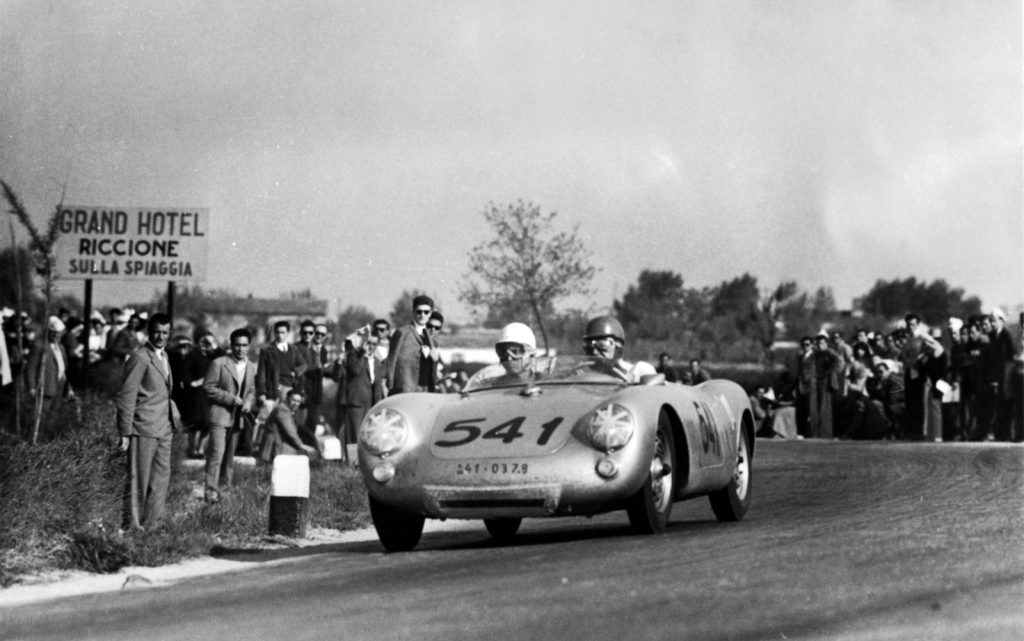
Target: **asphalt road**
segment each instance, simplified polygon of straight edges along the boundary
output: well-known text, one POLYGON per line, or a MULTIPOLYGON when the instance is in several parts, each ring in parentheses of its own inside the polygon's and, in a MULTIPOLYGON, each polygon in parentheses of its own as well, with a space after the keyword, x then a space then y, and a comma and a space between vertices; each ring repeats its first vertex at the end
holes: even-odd
POLYGON ((247 639, 412 639, 416 640, 651 639, 1024 639, 1024 449, 1017 445, 758 441, 754 459, 754 503, 744 522, 717 524, 704 498, 676 505, 667 536, 632 536, 623 513, 592 519, 527 520, 516 545, 492 544, 482 525, 428 534, 412 553, 385 554, 375 541, 328 545, 226 557, 258 563, 254 569, 193 579, 172 586, 114 592, 0 608, 0 639, 247 639))

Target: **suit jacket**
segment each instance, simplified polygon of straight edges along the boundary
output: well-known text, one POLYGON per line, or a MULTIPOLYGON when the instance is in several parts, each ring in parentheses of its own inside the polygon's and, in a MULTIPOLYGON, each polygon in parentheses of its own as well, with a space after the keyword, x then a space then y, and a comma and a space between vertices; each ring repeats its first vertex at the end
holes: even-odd
POLYGON ((816 361, 813 356, 815 351, 812 347, 812 350, 799 352, 796 357, 796 365, 797 393, 801 395, 805 395, 809 394, 817 377, 816 370, 816 361))
POLYGON ((288 345, 287 351, 281 352, 273 343, 260 350, 256 380, 256 396, 262 395, 269 399, 276 399, 278 395, 277 385, 282 385, 303 390, 303 375, 307 368, 304 351, 294 345, 288 345))
POLYGON ((307 368, 304 373, 305 383, 305 390, 307 397, 307 404, 318 406, 323 403, 323 380, 326 375, 330 375, 325 371, 329 363, 326 346, 321 346, 319 350, 314 344, 304 345, 300 343, 294 347, 301 349, 303 357, 307 364, 307 368))
POLYGON ((344 364, 344 405, 349 406, 370 407, 379 401, 384 397, 383 381, 386 375, 384 363, 374 355, 369 359, 360 354, 358 350, 353 350, 346 353, 344 364), (374 378, 371 383, 369 364, 372 358, 374 378))
POLYGON ((279 403, 269 415, 265 424, 265 432, 260 451, 260 459, 271 464, 275 456, 279 454, 289 455, 302 454, 306 451, 302 447, 301 437, 299 436, 294 414, 287 404, 279 403))
POLYGON ((185 425, 190 426, 198 424, 206 420, 207 416, 207 397, 202 387, 193 387, 192 383, 196 380, 205 378, 214 359, 197 348, 193 348, 180 363, 176 363, 176 359, 171 359, 173 376, 175 381, 174 390, 172 397, 178 407, 185 425))
POLYGON ((435 373, 429 371, 429 365, 425 368, 420 366, 424 360, 431 364, 430 359, 423 359, 422 346, 432 347, 429 337, 425 337, 413 323, 396 329, 390 339, 387 366, 387 380, 390 393, 427 391, 435 373))
POLYGON ((168 364, 161 364, 154 348, 148 342, 144 347, 133 352, 125 363, 121 385, 116 397, 118 430, 121 437, 138 436, 157 438, 170 437, 180 418, 176 406, 171 399, 173 381, 168 364))
POLYGON ((203 386, 203 391, 207 400, 206 415, 207 425, 212 426, 233 427, 236 423, 242 407, 235 407, 234 400, 238 397, 251 408, 255 405, 255 365, 246 359, 244 373, 240 388, 236 375, 236 362, 231 356, 221 356, 213 361, 207 372, 203 386))

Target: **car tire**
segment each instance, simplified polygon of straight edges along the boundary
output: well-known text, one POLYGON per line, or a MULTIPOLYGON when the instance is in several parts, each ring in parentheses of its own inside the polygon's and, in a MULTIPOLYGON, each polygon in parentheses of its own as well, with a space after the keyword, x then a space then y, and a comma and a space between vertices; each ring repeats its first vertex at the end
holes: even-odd
POLYGON ((651 468, 643 486, 627 502, 627 512, 631 526, 635 532, 642 534, 660 534, 666 531, 673 502, 675 489, 674 474, 676 455, 671 422, 666 414, 662 413, 659 417, 655 438, 655 452, 651 462, 651 468))
POLYGON ((421 537, 425 522, 425 516, 406 513, 386 505, 369 496, 369 504, 371 517, 379 539, 384 548, 392 552, 409 551, 416 547, 421 537))
POLYGON ((747 430, 741 427, 737 459, 736 469, 730 482, 725 488, 711 492, 709 498, 712 509, 717 519, 722 522, 742 520, 750 504, 752 484, 750 447, 747 430))
POLYGON ((513 539, 518 531, 523 518, 513 517, 504 517, 502 518, 496 518, 484 519, 484 523, 487 530, 491 537, 500 541, 507 541, 513 539))

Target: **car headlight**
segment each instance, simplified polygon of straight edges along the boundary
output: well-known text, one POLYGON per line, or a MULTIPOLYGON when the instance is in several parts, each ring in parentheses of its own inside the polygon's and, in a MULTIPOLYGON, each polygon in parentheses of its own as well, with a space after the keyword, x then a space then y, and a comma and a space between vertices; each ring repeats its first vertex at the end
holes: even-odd
POLYGON ((595 448, 606 453, 620 449, 628 443, 635 430, 636 420, 632 412, 624 406, 616 403, 610 403, 597 409, 578 425, 578 436, 595 448))
POLYGON ((382 408, 370 412, 364 419, 360 427, 359 436, 360 443, 371 453, 378 456, 388 455, 400 449, 406 441, 408 432, 408 422, 402 414, 394 410, 386 408, 382 408))

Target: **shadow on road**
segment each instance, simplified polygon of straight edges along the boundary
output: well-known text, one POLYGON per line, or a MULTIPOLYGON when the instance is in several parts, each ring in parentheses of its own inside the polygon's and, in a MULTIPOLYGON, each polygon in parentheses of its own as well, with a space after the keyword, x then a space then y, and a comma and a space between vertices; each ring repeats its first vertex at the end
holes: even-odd
MULTIPOLYGON (((388 553, 376 539, 342 542, 328 542, 320 544, 303 544, 293 539, 276 539, 273 543, 276 547, 259 549, 218 546, 211 550, 210 557, 249 563, 262 563, 327 554, 412 554, 444 550, 474 550, 494 548, 508 548, 564 544, 592 540, 624 538, 649 538, 649 535, 637 535, 627 524, 617 523, 596 526, 592 521, 567 519, 537 519, 511 540, 501 541, 492 538, 481 523, 479 529, 467 528, 425 533, 415 549, 405 553, 388 553)), ((691 521, 670 522, 665 536, 681 533, 691 533, 722 526, 716 520, 691 521)))

